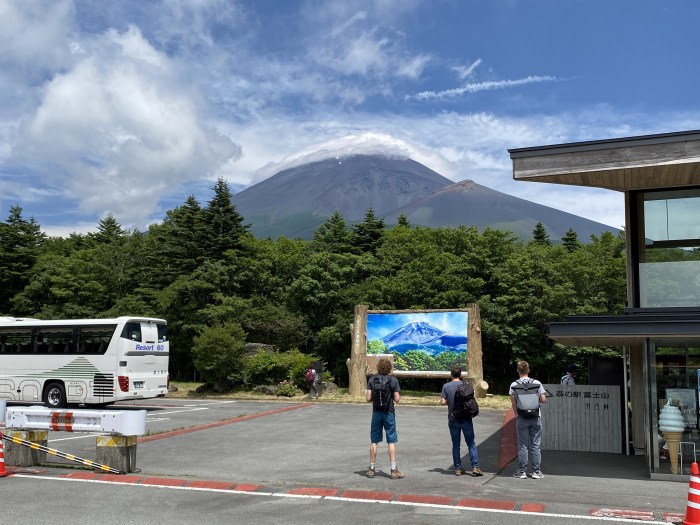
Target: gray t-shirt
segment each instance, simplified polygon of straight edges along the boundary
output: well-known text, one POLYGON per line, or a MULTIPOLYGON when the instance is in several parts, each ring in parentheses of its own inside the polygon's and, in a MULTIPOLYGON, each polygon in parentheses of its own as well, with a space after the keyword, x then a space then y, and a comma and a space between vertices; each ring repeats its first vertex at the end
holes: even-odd
POLYGON ((461 379, 460 381, 451 381, 443 385, 441 393, 441 397, 447 401, 448 411, 448 419, 453 419, 454 417, 453 413, 454 403, 455 394, 457 390, 462 383, 461 379))

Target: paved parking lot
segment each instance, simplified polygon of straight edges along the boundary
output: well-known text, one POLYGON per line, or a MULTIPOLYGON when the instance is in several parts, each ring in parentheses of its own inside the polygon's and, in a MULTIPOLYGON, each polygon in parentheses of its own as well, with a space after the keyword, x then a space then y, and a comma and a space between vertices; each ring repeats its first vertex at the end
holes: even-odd
MULTIPOLYGON (((484 477, 454 476, 451 469, 451 449, 445 407, 398 406, 397 411, 398 435, 397 455, 399 468, 407 475, 403 480, 390 480, 386 444, 380 445, 377 464, 378 476, 372 480, 365 477, 368 460, 370 405, 168 399, 115 406, 111 410, 147 410, 147 436, 141 437, 137 449, 137 473, 108 478, 50 457, 52 463, 63 463, 66 468, 10 469, 19 476, 32 476, 90 481, 109 480, 130 484, 232 490, 254 498, 253 494, 267 494, 323 497, 323 506, 355 499, 437 505, 436 509, 469 507, 525 513, 591 516, 594 511, 646 512, 653 520, 685 513, 687 484, 650 481, 642 458, 617 455, 545 452, 543 458, 544 480, 511 478, 513 467, 504 456, 502 442, 509 440, 506 414, 502 410, 484 409, 474 422, 484 477)), ((83 457, 94 458, 95 436, 51 431, 48 446, 83 457)), ((0 480, 4 489, 13 479, 0 480)))

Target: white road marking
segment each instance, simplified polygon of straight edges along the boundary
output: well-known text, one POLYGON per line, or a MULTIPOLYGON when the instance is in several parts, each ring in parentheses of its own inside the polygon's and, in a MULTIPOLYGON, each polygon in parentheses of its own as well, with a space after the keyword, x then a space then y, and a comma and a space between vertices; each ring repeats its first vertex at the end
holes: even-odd
MULTIPOLYGON (((438 509, 466 510, 470 511, 503 514, 519 515, 533 517, 546 517, 576 519, 594 521, 607 521, 619 523, 633 523, 639 525, 640 520, 636 519, 609 517, 596 517, 585 515, 579 515, 539 512, 516 511, 447 505, 396 501, 386 501, 328 496, 304 495, 281 493, 242 491, 223 489, 153 485, 113 482, 115 481, 88 480, 30 475, 12 474, 12 477, 49 480, 50 481, 62 481, 118 485, 145 488, 151 488, 167 490, 178 490, 220 493, 224 494, 237 495, 263 496, 281 498, 338 501, 363 504, 383 504, 414 507, 422 507, 438 509)), ((644 521, 645 524, 656 525, 669 525, 665 521, 644 521)))

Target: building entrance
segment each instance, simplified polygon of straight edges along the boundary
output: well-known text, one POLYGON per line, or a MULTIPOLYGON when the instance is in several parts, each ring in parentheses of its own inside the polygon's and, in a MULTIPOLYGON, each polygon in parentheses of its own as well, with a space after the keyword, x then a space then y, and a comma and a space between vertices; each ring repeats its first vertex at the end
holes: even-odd
POLYGON ((691 465, 700 453, 700 437, 698 413, 698 394, 700 367, 700 338, 681 341, 648 340, 648 345, 650 390, 649 415, 651 433, 649 441, 649 452, 648 457, 652 478, 661 479, 689 474, 691 465))

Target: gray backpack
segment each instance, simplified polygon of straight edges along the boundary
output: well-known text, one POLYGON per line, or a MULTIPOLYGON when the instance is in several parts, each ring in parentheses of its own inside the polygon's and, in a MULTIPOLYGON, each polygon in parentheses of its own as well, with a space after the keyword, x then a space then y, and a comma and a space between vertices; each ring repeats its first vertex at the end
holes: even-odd
POLYGON ((539 416, 539 396, 538 392, 540 385, 534 383, 533 379, 529 379, 528 382, 518 384, 512 387, 516 397, 516 407, 519 416, 525 418, 535 418, 539 416))

